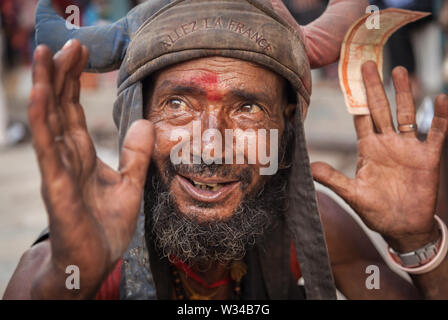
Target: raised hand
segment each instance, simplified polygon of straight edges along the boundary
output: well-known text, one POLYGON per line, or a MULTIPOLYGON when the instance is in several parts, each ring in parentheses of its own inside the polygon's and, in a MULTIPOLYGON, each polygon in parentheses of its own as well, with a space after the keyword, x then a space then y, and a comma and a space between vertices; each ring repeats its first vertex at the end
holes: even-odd
POLYGON ((141 120, 134 123, 129 130, 124 142, 118 171, 113 170, 97 158, 95 149, 87 130, 84 113, 79 102, 80 88, 80 76, 88 60, 88 50, 75 39, 66 44, 53 58, 49 48, 40 45, 34 53, 33 78, 33 86, 29 108, 29 120, 42 179, 42 195, 48 212, 51 248, 51 258, 46 269, 35 280, 32 289, 33 297, 43 298, 47 297, 54 298, 48 292, 55 293, 55 287, 59 289, 58 297, 63 297, 65 282, 58 280, 66 276, 65 270, 68 265, 76 265, 80 268, 81 292, 82 297, 92 297, 101 282, 122 255, 128 246, 135 229, 147 170, 153 147, 153 126, 149 121, 141 120))
POLYGON ((403 132, 397 132, 394 126, 388 101, 375 63, 369 62, 363 65, 362 71, 367 93, 370 115, 355 116, 355 124, 358 140, 359 157, 355 179, 350 179, 324 163, 312 163, 312 171, 315 179, 330 188, 343 198, 359 215, 368 227, 382 234, 392 247, 401 252, 414 250, 438 238, 437 224, 434 218, 439 180, 439 171, 442 148, 448 126, 448 98, 445 94, 438 96, 435 102, 435 114, 431 129, 425 142, 418 141, 415 130, 408 125, 416 123, 415 108, 406 69, 399 67, 393 70, 393 78, 396 94, 398 126, 403 132))

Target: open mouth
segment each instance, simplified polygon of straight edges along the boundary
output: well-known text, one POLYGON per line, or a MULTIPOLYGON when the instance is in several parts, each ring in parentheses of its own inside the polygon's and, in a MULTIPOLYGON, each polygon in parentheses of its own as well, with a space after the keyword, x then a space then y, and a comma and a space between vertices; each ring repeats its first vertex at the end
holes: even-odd
POLYGON ((240 181, 220 179, 221 178, 211 178, 187 177, 179 175, 176 175, 176 178, 185 191, 193 198, 199 201, 208 202, 216 202, 221 200, 228 196, 233 191, 240 185, 240 181))
POLYGON ((203 190, 214 191, 214 192, 218 191, 226 185, 230 183, 203 183, 198 181, 187 179, 197 188, 203 190))

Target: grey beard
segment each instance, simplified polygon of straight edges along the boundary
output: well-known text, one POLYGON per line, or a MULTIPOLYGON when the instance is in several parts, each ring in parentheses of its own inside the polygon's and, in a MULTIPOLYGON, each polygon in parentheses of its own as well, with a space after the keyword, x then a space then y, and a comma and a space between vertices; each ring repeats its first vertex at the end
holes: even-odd
POLYGON ((275 222, 281 217, 286 208, 287 202, 287 178, 289 169, 280 171, 267 182, 257 195, 244 199, 229 219, 204 222, 199 222, 194 218, 188 217, 178 211, 174 198, 163 184, 158 173, 152 172, 152 188, 145 188, 145 214, 146 218, 145 227, 145 233, 146 241, 153 241, 161 256, 170 259, 174 258, 189 263, 199 263, 214 262, 223 263, 227 261, 242 259, 245 255, 247 249, 256 244, 266 231, 275 226, 275 222))

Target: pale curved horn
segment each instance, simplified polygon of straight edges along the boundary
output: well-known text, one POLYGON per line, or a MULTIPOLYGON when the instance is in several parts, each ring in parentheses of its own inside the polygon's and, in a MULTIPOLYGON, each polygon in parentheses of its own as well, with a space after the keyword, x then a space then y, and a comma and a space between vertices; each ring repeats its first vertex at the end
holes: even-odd
POLYGON ((145 21, 155 12, 168 3, 168 0, 151 1, 147 1, 136 7, 127 14, 127 16, 114 23, 100 26, 84 27, 77 29, 70 29, 66 27, 66 21, 57 14, 53 8, 50 0, 39 0, 36 11, 36 44, 46 44, 54 53, 61 49, 68 40, 75 38, 88 47, 90 54, 89 63, 86 69, 92 72, 103 72, 118 69, 125 55, 131 36, 140 26, 145 21), (144 6, 148 8, 141 8, 144 6))
POLYGON ((275 11, 287 21, 300 35, 304 43, 310 63, 312 68, 318 68, 336 62, 339 57, 341 46, 346 33, 352 24, 359 18, 364 15, 369 4, 368 0, 330 0, 325 12, 317 19, 308 25, 301 27, 292 16, 281 0, 270 0, 275 11))

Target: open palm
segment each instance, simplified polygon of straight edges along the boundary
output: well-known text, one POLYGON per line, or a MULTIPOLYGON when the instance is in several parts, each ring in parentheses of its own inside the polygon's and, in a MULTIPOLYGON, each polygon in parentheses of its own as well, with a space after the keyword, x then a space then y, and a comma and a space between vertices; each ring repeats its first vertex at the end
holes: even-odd
POLYGON ((145 120, 140 120, 132 125, 124 142, 118 171, 113 170, 97 158, 94 146, 88 133, 83 110, 79 102, 80 76, 88 60, 88 50, 74 39, 53 57, 48 48, 41 46, 36 49, 33 68, 33 87, 29 112, 29 117, 35 150, 37 155, 42 178, 42 193, 49 217, 52 271, 64 273, 67 265, 75 265, 79 267, 81 275, 81 287, 91 287, 91 294, 122 255, 128 246, 135 228, 148 166, 153 146, 153 128, 151 123, 145 120))
POLYGON ((435 117, 426 141, 422 142, 418 140, 415 130, 405 130, 409 124, 415 124, 415 109, 406 69, 399 67, 392 72, 396 92, 398 124, 407 132, 396 132, 392 119, 389 105, 375 63, 369 62, 363 66, 363 73, 371 115, 355 116, 355 125, 358 138, 359 155, 356 176, 351 180, 325 163, 313 163, 312 168, 314 178, 334 190, 358 213, 367 226, 381 234, 386 238, 396 240, 413 238, 422 240, 436 229, 434 218, 438 185, 441 152, 447 129, 448 109, 448 98, 445 94, 437 97, 435 104, 435 117))

